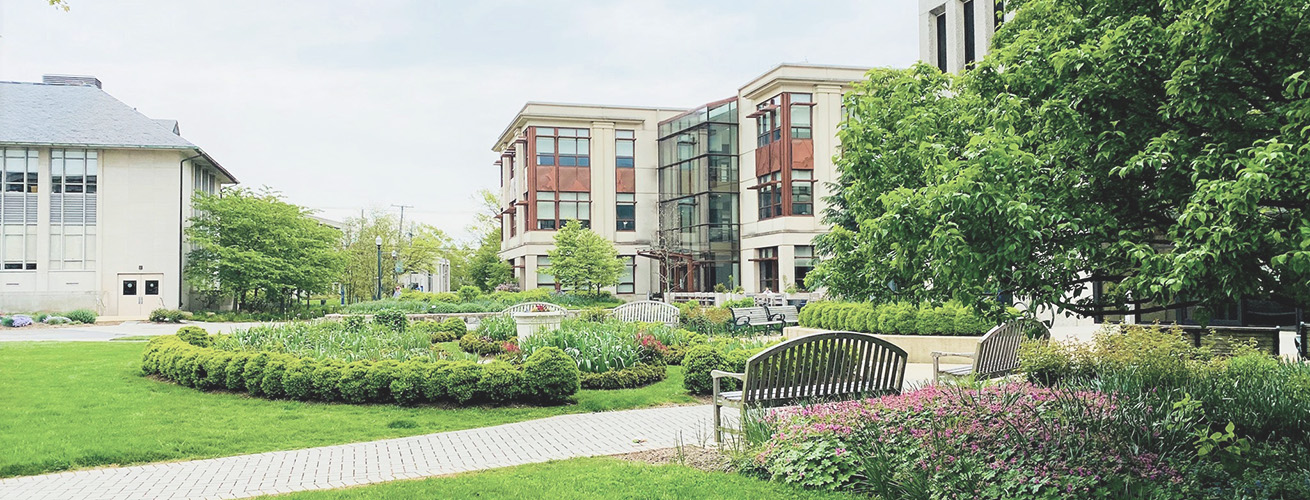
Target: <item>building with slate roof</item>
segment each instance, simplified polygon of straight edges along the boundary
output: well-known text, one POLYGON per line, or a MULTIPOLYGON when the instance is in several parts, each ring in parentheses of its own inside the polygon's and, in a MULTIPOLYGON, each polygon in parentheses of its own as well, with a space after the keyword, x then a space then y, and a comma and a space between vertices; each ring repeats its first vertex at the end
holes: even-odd
POLYGON ((46 75, 42 83, 0 82, 0 312, 51 311, 90 308, 105 316, 144 317, 153 309, 186 307, 190 298, 181 278, 186 246, 182 228, 192 212, 191 199, 195 192, 216 193, 222 185, 238 183, 234 176, 198 146, 181 136, 177 121, 149 118, 105 92, 94 77, 46 75))

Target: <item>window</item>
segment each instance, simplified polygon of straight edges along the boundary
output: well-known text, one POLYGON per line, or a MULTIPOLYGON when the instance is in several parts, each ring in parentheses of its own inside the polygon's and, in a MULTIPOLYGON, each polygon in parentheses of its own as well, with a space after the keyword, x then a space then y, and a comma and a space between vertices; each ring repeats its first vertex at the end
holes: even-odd
POLYGON ((813 171, 809 170, 792 170, 791 192, 792 198, 792 215, 813 215, 813 192, 814 186, 813 171))
POLYGON ((137 280, 126 280, 122 282, 122 295, 129 296, 133 296, 137 295, 137 280))
POLYGON ((947 72, 947 61, 946 50, 947 46, 946 37, 947 26, 945 12, 936 15, 935 20, 936 50, 936 63, 940 71, 947 72))
POLYGON ((631 193, 617 193, 616 216, 616 231, 635 231, 635 194, 631 193))
POLYGON ((808 94, 793 93, 789 95, 791 104, 790 107, 790 130, 792 139, 809 139, 812 137, 811 120, 812 114, 811 105, 812 96, 808 94))
POLYGON ((762 147, 772 142, 781 140, 781 130, 778 109, 781 104, 781 95, 772 98, 757 105, 757 112, 755 113, 757 124, 757 146, 762 147))
POLYGON ((37 150, 24 148, 0 148, 0 260, 3 270, 36 270, 37 250, 36 230, 38 197, 37 190, 39 157, 37 150))
POLYGON ((758 183, 756 187, 759 207, 759 219, 762 220, 780 216, 782 215, 782 206, 781 175, 778 171, 771 174, 758 177, 758 183))
POLYGON ((543 287, 556 288, 556 283, 553 276, 542 271, 550 266, 550 260, 548 256, 540 255, 536 257, 537 267, 536 278, 536 285, 539 287, 543 287))
POLYGON ((159 295, 159 280, 145 280, 144 295, 159 295))
POLYGON ((755 259, 758 265, 760 280, 760 292, 774 292, 778 291, 778 268, 777 247, 770 247, 757 249, 757 258, 755 259))
POLYGON ((616 130, 615 133, 616 138, 615 143, 615 166, 619 168, 631 168, 635 167, 635 132, 631 130, 616 130))
MULTIPOLYGON (((51 269, 65 269, 69 270, 94 269, 96 258, 98 155, 96 151, 52 149, 51 156, 50 235, 49 264, 51 269)), ((218 187, 217 177, 198 166, 193 169, 193 186, 197 191, 214 194, 218 187)))
POLYGON ((635 279, 636 269, 635 256, 629 255, 624 255, 620 257, 624 264, 624 269, 620 276, 618 284, 616 288, 617 293, 624 294, 630 294, 635 293, 635 279))
POLYGON ((968 0, 962 4, 963 11, 964 53, 964 62, 967 65, 975 61, 976 51, 976 42, 974 1, 968 0))
POLYGON ((817 262, 814 256, 814 246, 801 246, 799 245, 794 247, 794 270, 793 275, 796 281, 795 284, 798 289, 804 290, 805 278, 810 271, 814 268, 817 262))
POLYGON ((535 127, 536 141, 536 153, 537 165, 544 166, 589 166, 589 129, 567 128, 535 127))
POLYGON ((536 206, 537 230, 554 230, 560 228, 569 220, 578 220, 583 227, 590 227, 590 194, 585 192, 537 192, 537 199, 536 206))

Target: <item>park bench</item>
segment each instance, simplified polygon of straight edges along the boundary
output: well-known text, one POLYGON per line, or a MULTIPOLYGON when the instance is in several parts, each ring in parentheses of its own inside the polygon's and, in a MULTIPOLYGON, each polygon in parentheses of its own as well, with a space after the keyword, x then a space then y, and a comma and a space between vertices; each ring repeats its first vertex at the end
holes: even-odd
POLYGON ((933 382, 937 383, 941 374, 958 377, 972 375, 983 378, 993 378, 1006 375, 1019 367, 1018 348, 1025 339, 1047 339, 1050 335, 1049 329, 1041 322, 1030 319, 1018 319, 996 326, 986 333, 979 341, 975 353, 945 352, 935 351, 931 353, 933 360, 933 382), (958 357, 971 358, 974 362, 967 366, 943 369, 939 366, 941 357, 958 357))
POLYGON ((767 306, 766 310, 772 320, 782 322, 784 326, 798 325, 799 319, 799 309, 795 306, 767 306))
POLYGON ((671 327, 677 327, 680 323, 680 312, 677 307, 666 303, 654 301, 636 301, 624 304, 614 309, 612 316, 621 321, 656 323, 662 323, 671 327))
POLYGON ((781 333, 784 325, 781 321, 773 320, 770 316, 766 307, 745 307, 743 308, 730 308, 733 317, 731 326, 735 330, 764 330, 766 331, 775 330, 781 333))
POLYGON ((501 312, 502 315, 510 315, 514 313, 535 312, 558 312, 562 313, 567 312, 565 308, 556 304, 541 302, 527 302, 523 303, 517 304, 508 307, 501 312))
POLYGON ((715 439, 722 443, 722 432, 740 434, 741 430, 724 429, 721 411, 724 406, 738 408, 744 414, 748 409, 774 407, 899 393, 902 389, 908 356, 903 349, 869 334, 849 332, 827 332, 797 338, 772 346, 748 359, 743 374, 712 370, 715 439), (741 390, 724 392, 721 382, 725 377, 741 381, 741 390))

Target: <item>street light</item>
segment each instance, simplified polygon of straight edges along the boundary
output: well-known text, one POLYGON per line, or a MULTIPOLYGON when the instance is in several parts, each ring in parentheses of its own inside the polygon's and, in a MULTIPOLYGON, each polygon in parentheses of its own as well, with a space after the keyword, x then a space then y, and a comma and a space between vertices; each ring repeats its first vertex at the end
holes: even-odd
POLYGON ((374 300, 380 300, 382 292, 381 288, 382 286, 382 255, 381 251, 382 241, 383 241, 381 236, 377 236, 375 239, 375 243, 377 248, 377 282, 374 300))

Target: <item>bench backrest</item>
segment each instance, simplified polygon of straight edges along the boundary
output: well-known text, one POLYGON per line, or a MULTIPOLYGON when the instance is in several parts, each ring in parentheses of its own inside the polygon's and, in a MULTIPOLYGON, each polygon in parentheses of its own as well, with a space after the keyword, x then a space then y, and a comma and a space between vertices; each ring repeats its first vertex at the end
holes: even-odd
POLYGON ((1254 340, 1257 348, 1273 355, 1278 355, 1281 335, 1278 327, 1211 326, 1205 327, 1194 325, 1181 325, 1182 330, 1194 347, 1207 347, 1217 354, 1227 355, 1232 353, 1233 346, 1254 340))
POLYGON ((535 312, 539 307, 544 308, 546 312, 566 312, 565 308, 556 304, 541 302, 527 302, 523 303, 517 304, 508 307, 500 313, 506 315, 515 313, 530 312, 535 312))
POLYGON ((656 301, 636 301, 624 304, 614 309, 613 316, 620 321, 647 322, 652 323, 662 323, 672 327, 680 325, 680 311, 676 306, 656 301))
POLYGON ((799 313, 798 308, 794 306, 770 306, 766 308, 769 315, 772 316, 781 316, 780 320, 788 324, 797 324, 799 313))
POLYGON ((1049 329, 1042 322, 1027 318, 1021 318, 996 326, 986 333, 979 342, 974 360, 974 373, 981 376, 994 376, 1011 372, 1019 367, 1018 349, 1023 340, 1036 339, 1047 339, 1050 335, 1049 329))
POLYGON ((742 318, 746 318, 749 324, 755 325, 769 322, 769 316, 766 308, 762 307, 747 307, 743 308, 730 308, 735 323, 742 318))
POLYGON ((817 400, 856 397, 866 395, 897 393, 902 389, 908 354, 903 349, 869 334, 850 332, 828 332, 800 337, 773 346, 753 356, 747 361, 742 398, 743 403, 765 406, 785 404, 802 400, 817 400))

